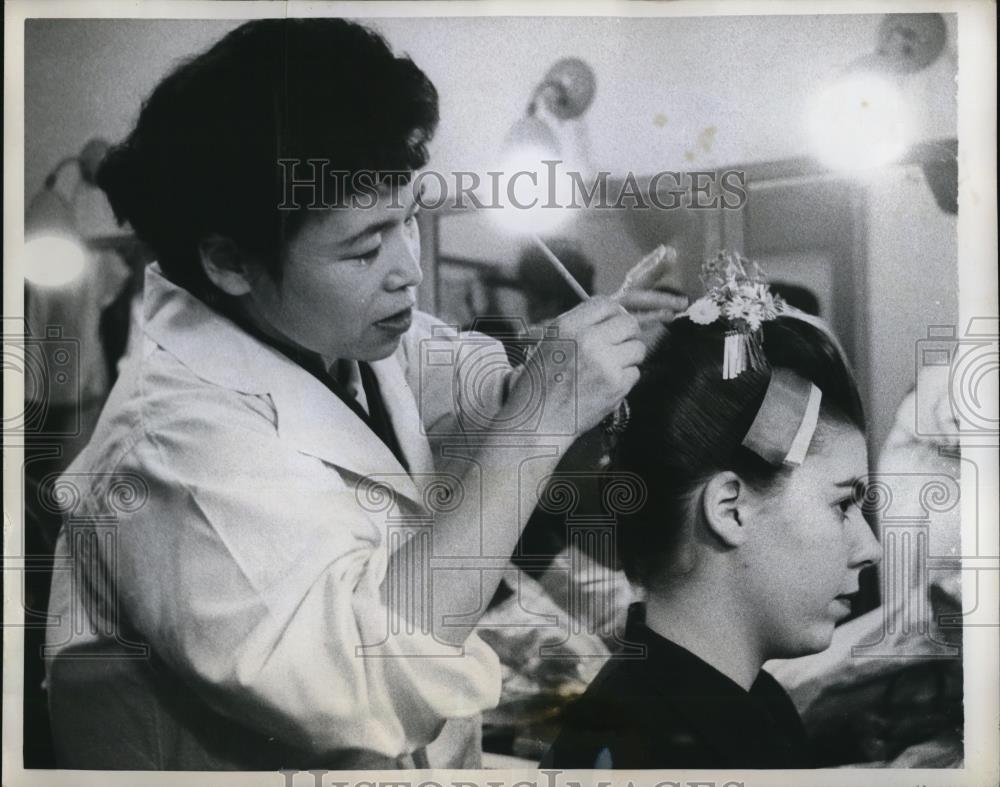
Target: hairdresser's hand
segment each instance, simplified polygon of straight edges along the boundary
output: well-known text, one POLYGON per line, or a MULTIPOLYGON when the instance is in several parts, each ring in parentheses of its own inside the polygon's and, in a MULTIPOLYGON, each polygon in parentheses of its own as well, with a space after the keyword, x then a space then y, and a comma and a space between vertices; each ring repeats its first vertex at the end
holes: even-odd
POLYGON ((522 372, 514 380, 511 391, 513 402, 525 402, 524 397, 541 394, 544 398, 539 431, 543 433, 578 435, 596 425, 609 413, 613 411, 639 378, 638 366, 645 356, 646 348, 639 338, 640 330, 638 320, 610 298, 597 296, 557 318, 549 326, 551 337, 542 339, 529 357, 522 372), (542 390, 536 390, 540 381, 542 390))
POLYGON ((689 307, 689 300, 686 296, 675 291, 664 289, 633 289, 623 294, 616 301, 638 320, 641 332, 640 338, 647 349, 651 349, 666 331, 666 325, 689 307))
POLYGON ((687 297, 663 282, 669 280, 677 261, 677 252, 673 247, 661 245, 645 257, 630 270, 621 286, 612 298, 626 308, 639 322, 641 330, 641 341, 650 349, 662 336, 665 331, 665 326, 688 307, 689 302, 687 297))

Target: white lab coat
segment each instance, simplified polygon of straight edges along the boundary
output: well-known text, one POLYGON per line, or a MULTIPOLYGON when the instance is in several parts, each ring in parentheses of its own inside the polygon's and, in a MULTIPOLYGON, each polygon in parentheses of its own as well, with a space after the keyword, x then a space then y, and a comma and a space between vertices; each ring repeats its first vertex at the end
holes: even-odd
MULTIPOLYGON (((231 769, 397 767, 428 764, 422 749, 438 736, 446 719, 472 719, 499 700, 500 670, 497 655, 474 634, 459 651, 418 632, 386 638, 388 614, 379 594, 388 556, 386 508, 363 480, 373 475, 393 489, 395 516, 426 513, 422 495, 435 461, 424 428, 454 416, 455 365, 419 369, 421 342, 460 349, 462 338, 420 313, 393 357, 372 364, 410 472, 346 405, 313 376, 166 280, 154 265, 146 279, 143 352, 123 369, 90 443, 53 490, 70 513, 57 545, 48 637, 48 685, 57 753, 61 767, 152 769, 231 769), (360 655, 361 644, 377 647, 360 655)), ((478 396, 499 401, 504 375, 493 375, 478 396)), ((475 764, 467 757, 428 763, 440 767, 475 764)))

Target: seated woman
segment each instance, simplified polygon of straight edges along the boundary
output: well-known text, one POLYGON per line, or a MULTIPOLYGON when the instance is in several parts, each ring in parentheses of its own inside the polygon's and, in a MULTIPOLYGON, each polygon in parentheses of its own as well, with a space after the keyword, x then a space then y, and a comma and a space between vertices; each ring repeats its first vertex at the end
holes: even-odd
POLYGON ((649 356, 642 379, 629 397, 633 417, 616 450, 617 468, 636 473, 647 487, 645 506, 619 523, 619 550, 628 578, 644 590, 646 603, 631 608, 626 638, 645 647, 642 658, 612 659, 567 714, 563 728, 543 761, 543 766, 589 768, 810 768, 803 725, 786 692, 760 667, 769 659, 815 653, 829 647, 836 622, 848 616, 861 569, 879 559, 880 547, 858 507, 858 488, 868 471, 863 415, 857 387, 838 347, 822 323, 788 309, 736 258, 715 274, 720 284, 671 324, 668 335, 649 356))

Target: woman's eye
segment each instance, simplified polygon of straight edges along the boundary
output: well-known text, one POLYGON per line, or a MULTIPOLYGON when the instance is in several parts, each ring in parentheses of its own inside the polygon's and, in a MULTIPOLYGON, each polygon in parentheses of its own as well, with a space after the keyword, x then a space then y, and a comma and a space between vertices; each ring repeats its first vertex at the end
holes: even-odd
POLYGON ((381 246, 379 246, 363 254, 358 255, 355 259, 356 259, 365 263, 369 263, 377 257, 381 250, 381 246))
POLYGON ((842 518, 846 519, 850 510, 854 504, 854 497, 852 496, 843 499, 837 503, 837 507, 840 512, 842 518))

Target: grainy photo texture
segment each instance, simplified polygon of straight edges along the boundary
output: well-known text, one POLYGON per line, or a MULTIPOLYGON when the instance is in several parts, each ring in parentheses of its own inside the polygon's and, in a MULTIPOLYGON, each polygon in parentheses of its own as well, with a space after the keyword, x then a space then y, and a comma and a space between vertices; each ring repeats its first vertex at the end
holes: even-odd
MULTIPOLYGON (((966 637, 998 626, 993 533, 997 434, 997 313, 960 311, 959 225, 964 143, 959 144, 959 15, 957 11, 727 16, 562 16, 394 15, 376 3, 370 16, 260 5, 241 16, 219 3, 198 19, 30 16, 23 21, 23 234, 4 267, 16 266, 23 308, 4 312, 4 371, 24 388, 5 424, 5 517, 5 625, 17 626, 17 659, 5 661, 5 751, 29 773, 82 771, 257 771, 282 786, 338 784, 338 771, 444 769, 524 769, 552 787, 570 770, 664 772, 661 784, 681 784, 679 769, 723 771, 712 784, 766 785, 831 768, 826 785, 867 770, 921 769, 920 783, 987 784, 969 770, 966 637)), ((995 250, 972 265, 996 299, 995 250)))

